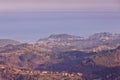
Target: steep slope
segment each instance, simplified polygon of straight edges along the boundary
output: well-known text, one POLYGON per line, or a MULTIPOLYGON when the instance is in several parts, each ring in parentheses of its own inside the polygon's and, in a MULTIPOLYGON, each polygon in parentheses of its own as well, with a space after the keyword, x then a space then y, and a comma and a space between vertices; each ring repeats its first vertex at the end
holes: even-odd
POLYGON ((120 66, 120 47, 118 47, 118 48, 110 50, 103 51, 93 57, 92 56, 92 60, 98 65, 101 65, 109 67, 115 67, 120 66))
POLYGON ((93 76, 89 76, 88 79, 92 78, 91 79, 97 78, 95 79, 106 80, 119 80, 120 78, 120 47, 118 47, 118 48, 110 50, 102 51, 93 56, 89 57, 84 60, 85 64, 87 61, 88 63, 86 64, 95 63, 93 64, 94 68, 90 74, 93 76))

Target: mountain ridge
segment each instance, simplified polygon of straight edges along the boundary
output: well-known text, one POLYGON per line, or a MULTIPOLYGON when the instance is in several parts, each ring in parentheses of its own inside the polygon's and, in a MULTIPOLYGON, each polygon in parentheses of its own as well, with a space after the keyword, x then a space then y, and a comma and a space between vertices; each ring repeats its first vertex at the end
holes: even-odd
POLYGON ((49 38, 40 39, 35 43, 40 44, 51 46, 57 47, 58 46, 64 46, 73 47, 73 51, 75 49, 83 51, 90 49, 94 49, 93 48, 95 49, 96 47, 101 48, 99 47, 104 45, 104 48, 105 46, 109 48, 106 48, 106 49, 110 48, 111 49, 114 47, 118 47, 116 46, 120 45, 120 34, 114 34, 106 32, 101 32, 103 33, 97 33, 92 35, 87 38, 82 38, 78 36, 71 35, 65 34, 59 34, 55 35, 55 34, 48 37, 49 38), (111 45, 111 48, 110 47, 111 45))
POLYGON ((0 47, 3 47, 9 45, 15 45, 22 44, 20 42, 15 40, 9 39, 0 39, 0 47))

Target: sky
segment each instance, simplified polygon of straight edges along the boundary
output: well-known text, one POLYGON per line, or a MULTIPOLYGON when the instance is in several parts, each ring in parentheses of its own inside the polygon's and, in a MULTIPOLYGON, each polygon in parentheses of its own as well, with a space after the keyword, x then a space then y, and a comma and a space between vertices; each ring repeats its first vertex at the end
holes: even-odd
POLYGON ((38 40, 40 38, 44 38, 50 35, 55 33, 58 34, 65 33, 80 36, 85 37, 90 35, 94 33, 103 32, 119 33, 120 29, 120 1, 118 0, 0 0, 0 38, 8 38, 17 40, 25 42, 27 41, 29 42, 38 40))
POLYGON ((43 11, 58 11, 60 10, 65 11, 69 11, 73 10, 74 11, 78 10, 83 11, 111 11, 115 12, 120 10, 120 1, 118 0, 0 0, 0 11, 3 12, 24 12, 22 11, 27 12, 31 12, 36 11, 34 12, 43 11))

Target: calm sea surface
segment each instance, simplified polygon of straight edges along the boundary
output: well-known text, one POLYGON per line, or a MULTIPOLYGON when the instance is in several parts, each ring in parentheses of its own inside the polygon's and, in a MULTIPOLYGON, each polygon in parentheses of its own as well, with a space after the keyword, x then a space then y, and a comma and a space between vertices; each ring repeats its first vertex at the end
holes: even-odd
POLYGON ((10 38, 23 41, 34 41, 40 38, 49 36, 50 34, 57 33, 65 33, 82 36, 87 36, 97 32, 116 32, 116 33, 120 31, 120 13, 89 13, 71 12, 41 12, 37 13, 0 13, 0 38, 10 38))

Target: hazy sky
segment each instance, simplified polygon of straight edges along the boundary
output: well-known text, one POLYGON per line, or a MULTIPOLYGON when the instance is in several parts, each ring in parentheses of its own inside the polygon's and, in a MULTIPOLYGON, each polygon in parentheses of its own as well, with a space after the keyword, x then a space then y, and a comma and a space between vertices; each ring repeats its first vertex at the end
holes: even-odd
POLYGON ((119 33, 120 29, 120 1, 118 0, 0 0, 0 38, 11 38, 16 40, 27 41, 34 41, 42 37, 45 37, 51 34, 56 33, 66 33, 75 35, 86 36, 90 35, 97 32, 108 32, 119 33))
POLYGON ((49 11, 53 10, 51 11, 66 10, 64 11, 69 10, 67 11, 71 10, 75 10, 88 11, 116 11, 120 10, 120 1, 118 0, 0 0, 0 11, 9 12, 15 11, 16 13, 16 11, 21 12, 21 11, 23 12, 30 11, 34 12, 33 11, 49 11))

